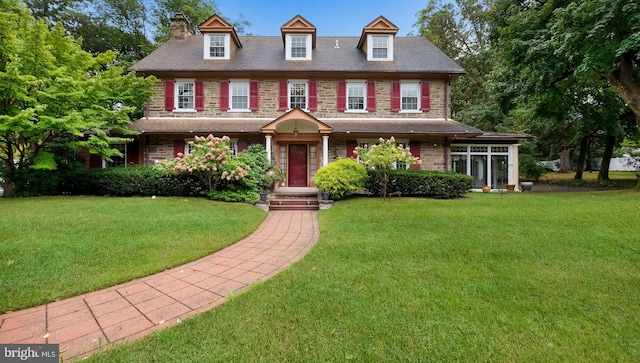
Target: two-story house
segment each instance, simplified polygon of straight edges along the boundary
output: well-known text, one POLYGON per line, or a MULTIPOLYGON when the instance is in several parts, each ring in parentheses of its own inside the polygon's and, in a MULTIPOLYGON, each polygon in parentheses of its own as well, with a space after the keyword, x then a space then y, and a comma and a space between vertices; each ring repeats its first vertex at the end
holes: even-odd
POLYGON ((196 135, 230 136, 235 151, 243 151, 250 143, 264 144, 272 161, 287 173, 286 185, 292 187, 313 186, 316 170, 338 158, 355 157, 352 150, 359 145, 377 143, 379 138, 395 137, 397 142, 408 145, 413 155, 420 158, 421 164, 406 167, 445 171, 452 170, 474 176, 476 189, 488 184, 495 188, 505 184, 518 184, 517 163, 519 135, 487 133, 452 120, 450 116, 450 89, 452 80, 464 74, 464 70, 423 37, 397 37, 398 28, 382 15, 365 26, 360 36, 317 36, 315 27, 302 16, 296 16, 281 27, 281 36, 238 36, 233 26, 215 14, 199 26, 200 34, 194 34, 188 20, 178 13, 171 21, 171 39, 131 68, 140 76, 154 75, 162 81, 156 85, 156 95, 146 107, 144 117, 132 124, 131 129, 140 132, 135 141, 122 148, 125 164, 150 164, 173 157, 179 152, 188 153, 188 142, 196 135))

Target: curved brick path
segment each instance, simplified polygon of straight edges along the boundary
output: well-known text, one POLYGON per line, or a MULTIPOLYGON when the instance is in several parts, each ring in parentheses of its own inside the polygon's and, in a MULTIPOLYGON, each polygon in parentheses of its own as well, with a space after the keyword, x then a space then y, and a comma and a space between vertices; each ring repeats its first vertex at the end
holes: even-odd
POLYGON ((228 248, 193 262, 153 275, 99 291, 21 311, 0 315, 0 344, 17 343, 60 344, 61 356, 66 360, 85 357, 100 348, 124 341, 131 341, 157 330, 171 326, 191 316, 208 310, 226 301, 230 294, 246 288, 252 283, 268 279, 302 257, 313 245, 318 238, 319 232, 315 211, 272 211, 253 234, 228 248))

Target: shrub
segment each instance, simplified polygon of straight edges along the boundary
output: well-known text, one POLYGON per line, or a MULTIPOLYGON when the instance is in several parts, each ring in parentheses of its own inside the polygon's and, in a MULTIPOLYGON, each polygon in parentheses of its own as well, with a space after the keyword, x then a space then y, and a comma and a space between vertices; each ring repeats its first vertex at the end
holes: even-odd
POLYGON ((519 171, 521 179, 534 181, 538 181, 542 175, 546 174, 549 171, 535 159, 532 155, 526 154, 519 154, 519 171))
POLYGON ((341 199, 364 187, 368 178, 366 168, 355 160, 351 159, 341 159, 321 168, 317 172, 314 179, 316 186, 328 193, 332 199, 341 199))
POLYGON ((81 195, 141 196, 207 196, 207 187, 203 181, 193 175, 169 172, 161 168, 141 166, 139 167, 123 167, 103 169, 83 169, 67 173, 60 187, 62 194, 81 195))
POLYGON ((268 162, 266 151, 263 145, 254 144, 249 146, 246 150, 240 153, 234 158, 228 159, 228 164, 229 168, 245 168, 247 165, 251 171, 242 178, 230 178, 217 180, 209 195, 211 199, 232 202, 243 202, 254 203, 258 201, 260 191, 266 182, 267 175, 266 172, 272 165, 268 162))
MULTIPOLYGON (((438 199, 449 199, 462 197, 473 185, 473 180, 471 176, 461 174, 452 172, 445 172, 414 170, 392 170, 389 175, 388 189, 387 193, 391 194, 396 193, 400 193, 404 196, 420 196, 438 199)), ((369 177, 366 187, 369 192, 376 196, 382 196, 383 190, 383 185, 379 175, 372 171, 368 171, 369 177)))

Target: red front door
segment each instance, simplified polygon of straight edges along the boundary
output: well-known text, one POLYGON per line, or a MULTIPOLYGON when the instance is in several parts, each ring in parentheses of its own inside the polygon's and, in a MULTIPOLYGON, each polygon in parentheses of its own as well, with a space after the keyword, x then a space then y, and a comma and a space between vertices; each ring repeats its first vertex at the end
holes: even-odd
POLYGON ((307 144, 289 144, 289 169, 288 174, 289 176, 288 185, 292 187, 307 187, 307 171, 308 169, 307 144))

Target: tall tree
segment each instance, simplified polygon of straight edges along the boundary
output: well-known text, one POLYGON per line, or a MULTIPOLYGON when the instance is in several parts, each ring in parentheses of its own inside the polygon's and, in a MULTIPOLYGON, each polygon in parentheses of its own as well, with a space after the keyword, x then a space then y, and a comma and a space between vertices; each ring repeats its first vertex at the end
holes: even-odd
POLYGON ((0 158, 4 167, 2 172, 7 190, 11 189, 11 177, 17 168, 42 169, 54 169, 58 166, 51 147, 63 145, 73 149, 80 147, 86 148, 92 153, 108 158, 120 152, 110 147, 110 143, 127 139, 113 136, 131 134, 127 127, 138 105, 149 99, 151 91, 149 86, 156 80, 138 78, 114 64, 115 52, 108 52, 94 56, 82 50, 78 42, 65 34, 64 29, 60 23, 52 28, 43 20, 36 20, 18 0, 0 0, 0 31, 3 35, 0 40, 0 158))

